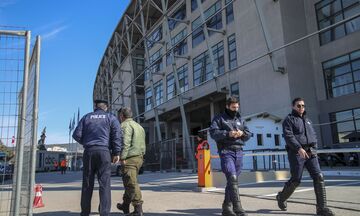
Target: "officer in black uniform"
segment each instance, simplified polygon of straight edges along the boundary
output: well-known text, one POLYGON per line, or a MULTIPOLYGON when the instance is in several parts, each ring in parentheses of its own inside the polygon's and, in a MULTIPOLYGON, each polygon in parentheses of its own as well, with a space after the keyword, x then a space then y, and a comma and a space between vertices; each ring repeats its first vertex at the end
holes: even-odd
POLYGON ((122 141, 122 134, 120 124, 116 117, 110 113, 107 112, 108 104, 106 100, 95 100, 95 111, 87 114, 81 119, 73 134, 73 137, 76 141, 84 146, 83 165, 83 176, 81 200, 81 216, 88 216, 91 211, 91 200, 93 191, 95 174, 97 175, 99 186, 99 192, 100 200, 99 211, 101 216, 108 216, 111 208, 111 187, 110 183, 111 171, 111 154, 113 157, 113 162, 119 161, 122 141))
POLYGON ((235 97, 231 97, 227 99, 225 112, 214 117, 209 130, 211 136, 216 142, 221 163, 221 168, 227 180, 227 184, 225 190, 225 197, 222 206, 222 216, 247 216, 247 214, 243 208, 240 200, 238 188, 238 176, 240 175, 243 164, 243 146, 247 140, 251 138, 251 133, 238 112, 239 108, 239 100, 235 97))
POLYGON ((326 206, 326 194, 323 174, 321 172, 317 156, 314 150, 316 148, 317 142, 315 131, 310 120, 306 116, 304 99, 300 98, 295 98, 292 103, 293 108, 292 113, 287 116, 283 122, 283 132, 286 143, 286 149, 288 153, 288 158, 290 166, 291 177, 289 181, 285 183, 283 190, 276 196, 279 208, 284 211, 288 210, 286 201, 300 184, 304 167, 308 170, 313 181, 317 205, 316 211, 317 215, 328 216, 336 215, 326 206))

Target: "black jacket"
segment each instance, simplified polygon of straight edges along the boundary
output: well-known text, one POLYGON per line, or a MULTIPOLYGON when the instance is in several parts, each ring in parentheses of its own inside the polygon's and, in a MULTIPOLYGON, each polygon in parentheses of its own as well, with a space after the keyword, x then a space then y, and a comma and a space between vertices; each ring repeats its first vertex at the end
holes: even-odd
POLYGON ((302 118, 294 109, 291 114, 288 115, 285 119, 282 124, 283 128, 283 132, 287 147, 288 148, 292 150, 297 151, 301 148, 314 147, 316 147, 317 140, 314 128, 313 129, 312 123, 306 116, 305 112, 302 118))
POLYGON ((223 149, 234 149, 241 148, 245 143, 245 141, 249 140, 251 136, 251 133, 248 129, 238 112, 234 118, 233 118, 225 112, 213 118, 209 131, 211 137, 216 141, 219 152, 223 149), (238 138, 229 137, 229 132, 238 129, 244 132, 244 134, 242 137, 238 138))
POLYGON ((93 150, 98 149, 110 149, 113 155, 119 155, 121 149, 122 141, 122 133, 119 122, 116 117, 112 114, 104 111, 100 109, 96 109, 95 111, 87 114, 81 119, 73 133, 73 138, 79 143, 84 146, 85 149, 93 150))

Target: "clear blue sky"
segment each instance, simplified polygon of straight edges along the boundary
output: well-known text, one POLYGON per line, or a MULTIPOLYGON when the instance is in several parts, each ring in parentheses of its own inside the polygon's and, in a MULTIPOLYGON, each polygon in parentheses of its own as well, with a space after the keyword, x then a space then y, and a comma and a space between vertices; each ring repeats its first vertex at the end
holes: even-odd
POLYGON ((115 28, 131 0, 63 0, 59 1, 49 0, 0 0, 0 26, 9 26, 22 27, 26 30, 31 30, 33 39, 37 35, 42 36, 39 112, 39 136, 42 129, 47 126, 47 133, 46 144, 59 143, 68 143, 68 129, 70 118, 77 114, 78 107, 80 107, 80 116, 92 110, 92 97, 94 81, 98 67, 107 45, 115 28))

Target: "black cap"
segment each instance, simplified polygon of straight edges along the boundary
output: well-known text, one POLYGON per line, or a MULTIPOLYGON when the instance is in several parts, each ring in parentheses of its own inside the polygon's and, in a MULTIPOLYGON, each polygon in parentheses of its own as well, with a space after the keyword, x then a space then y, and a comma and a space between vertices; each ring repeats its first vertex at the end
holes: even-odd
POLYGON ((94 100, 94 102, 95 104, 104 103, 107 105, 108 105, 108 101, 101 99, 96 99, 98 100, 94 100))

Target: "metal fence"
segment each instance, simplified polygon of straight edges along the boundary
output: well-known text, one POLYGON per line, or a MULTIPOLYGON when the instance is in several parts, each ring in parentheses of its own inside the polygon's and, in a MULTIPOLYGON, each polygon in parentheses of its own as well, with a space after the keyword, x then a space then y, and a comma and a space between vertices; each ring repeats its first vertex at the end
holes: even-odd
POLYGON ((0 160, 4 169, 0 186, 0 215, 32 215, 32 208, 33 192, 35 177, 37 123, 38 111, 38 96, 39 74, 40 48, 40 37, 37 37, 31 56, 30 51, 31 31, 12 31, 0 29, 0 130, 1 151, 3 156, 0 160))
POLYGON ((190 135, 190 141, 191 145, 190 150, 185 144, 185 140, 182 138, 178 138, 170 139, 148 145, 147 148, 145 158, 145 169, 152 171, 174 171, 184 169, 193 169, 193 167, 196 167, 197 162, 195 158, 196 137, 190 135))

